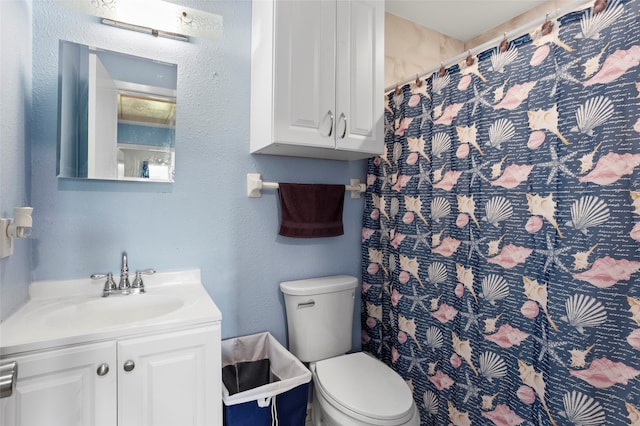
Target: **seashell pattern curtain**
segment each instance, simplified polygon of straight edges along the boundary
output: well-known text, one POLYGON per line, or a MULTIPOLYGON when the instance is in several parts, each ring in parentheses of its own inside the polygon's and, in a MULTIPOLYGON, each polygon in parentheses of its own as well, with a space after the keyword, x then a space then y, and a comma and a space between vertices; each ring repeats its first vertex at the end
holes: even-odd
POLYGON ((595 15, 589 8, 557 18, 549 34, 532 33, 510 42, 508 50, 493 49, 480 53, 472 65, 461 63, 420 82, 406 85, 387 95, 385 154, 370 160, 362 236, 362 346, 397 370, 412 389, 424 425, 640 425, 640 117, 640 0, 617 0, 595 15))

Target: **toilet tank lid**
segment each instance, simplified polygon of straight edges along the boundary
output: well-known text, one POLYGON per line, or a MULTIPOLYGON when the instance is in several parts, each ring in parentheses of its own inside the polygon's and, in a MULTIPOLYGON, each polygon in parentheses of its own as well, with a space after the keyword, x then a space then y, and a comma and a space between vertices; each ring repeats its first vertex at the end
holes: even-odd
POLYGON ((358 279, 355 277, 347 275, 336 275, 334 276, 322 277, 284 282, 280 283, 280 288, 283 293, 289 295, 301 295, 303 296, 321 294, 345 290, 355 289, 358 285, 358 279))

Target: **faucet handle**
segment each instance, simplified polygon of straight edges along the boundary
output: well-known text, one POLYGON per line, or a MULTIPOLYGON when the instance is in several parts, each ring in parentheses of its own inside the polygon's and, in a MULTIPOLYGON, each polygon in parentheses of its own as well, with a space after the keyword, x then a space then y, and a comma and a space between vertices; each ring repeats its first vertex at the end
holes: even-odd
POLYGON ((152 275, 156 273, 157 272, 153 269, 149 269, 141 271, 136 271, 135 277, 133 282, 131 286, 132 290, 136 292, 143 293, 145 292, 144 288, 144 284, 142 279, 142 275, 152 275))
POLYGON ((103 297, 105 297, 109 295, 109 294, 117 289, 117 286, 113 278, 113 274, 112 273, 109 273, 105 274, 93 274, 89 277, 94 280, 99 279, 106 278, 106 281, 104 285, 103 293, 103 297))

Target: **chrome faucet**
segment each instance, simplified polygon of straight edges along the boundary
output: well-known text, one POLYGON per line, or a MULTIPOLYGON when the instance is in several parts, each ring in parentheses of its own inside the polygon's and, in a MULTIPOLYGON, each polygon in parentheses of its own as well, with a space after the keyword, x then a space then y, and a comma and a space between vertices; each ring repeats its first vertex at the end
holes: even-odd
POLYGON ((131 287, 129 280, 128 271, 129 271, 127 258, 126 251, 122 256, 122 263, 120 276, 120 280, 118 285, 118 289, 122 292, 128 291, 131 287))
POLYGON ((137 271, 135 277, 133 284, 130 283, 129 278, 129 270, 126 252, 124 252, 122 256, 122 263, 120 276, 120 280, 117 286, 114 280, 112 273, 102 274, 92 274, 90 278, 93 279, 97 279, 106 278, 102 296, 106 297, 112 294, 119 294, 123 295, 144 293, 145 291, 142 275, 152 275, 157 272, 153 269, 149 269, 141 271, 137 271))

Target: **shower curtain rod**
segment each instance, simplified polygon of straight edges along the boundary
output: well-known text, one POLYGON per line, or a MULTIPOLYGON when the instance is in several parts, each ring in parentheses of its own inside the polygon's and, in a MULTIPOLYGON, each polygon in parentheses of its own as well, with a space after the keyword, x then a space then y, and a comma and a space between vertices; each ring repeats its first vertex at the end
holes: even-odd
POLYGON ((505 39, 511 40, 530 32, 531 29, 541 25, 548 20, 553 19, 571 12, 585 9, 587 5, 593 3, 593 0, 579 0, 561 9, 557 9, 553 12, 547 13, 545 16, 509 32, 504 33, 503 36, 497 37, 464 52, 441 64, 440 66, 434 67, 416 75, 416 77, 407 79, 394 85, 388 87, 384 89, 385 94, 396 88, 412 82, 419 78, 431 75, 443 67, 447 68, 459 62, 469 56, 472 50, 479 53, 496 46, 505 39))

